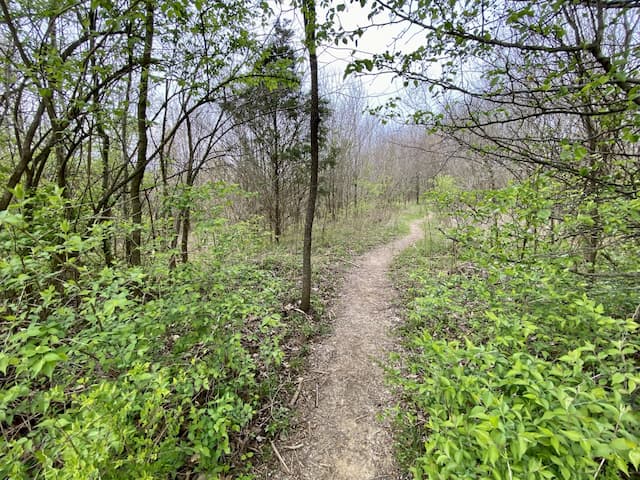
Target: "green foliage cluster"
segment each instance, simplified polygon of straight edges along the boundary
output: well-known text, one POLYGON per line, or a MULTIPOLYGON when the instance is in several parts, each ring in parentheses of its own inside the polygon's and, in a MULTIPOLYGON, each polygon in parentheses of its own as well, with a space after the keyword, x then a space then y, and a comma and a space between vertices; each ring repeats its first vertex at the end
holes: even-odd
POLYGON ((499 191, 461 192, 450 179, 440 179, 430 195, 433 210, 442 214, 441 223, 448 224, 428 259, 420 248, 408 251, 399 261, 412 272, 399 280, 407 290, 406 350, 400 367, 392 368, 390 378, 401 392, 403 402, 395 412, 400 434, 399 457, 416 478, 572 479, 621 478, 640 466, 640 392, 638 323, 630 319, 637 304, 629 271, 638 269, 637 245, 626 239, 640 218, 637 200, 598 202, 598 222, 603 241, 597 253, 606 259, 594 269, 585 250, 585 236, 592 233, 594 204, 588 197, 572 205, 571 192, 563 191, 565 205, 558 207, 559 186, 545 176, 534 176, 528 181, 499 191))
MULTIPOLYGON (((170 268, 160 261, 142 268, 100 267, 101 226, 85 237, 72 232, 65 214, 67 205, 59 191, 42 191, 0 214, 0 304, 2 347, 0 355, 0 424, 3 434, 0 444, 0 477, 16 479, 38 477, 68 479, 115 478, 165 478, 181 472, 204 472, 216 479, 234 464, 247 463, 250 456, 241 446, 239 432, 254 419, 261 401, 269 394, 269 382, 283 360, 282 338, 288 333, 280 316, 291 289, 290 280, 250 263, 230 261, 231 256, 212 253, 199 262, 170 268)), ((222 253, 230 249, 227 243, 234 242, 234 250, 260 242, 251 226, 217 225, 222 253)))
MULTIPOLYGON (((299 290, 299 238, 287 237, 277 245, 270 245, 261 218, 237 222, 224 219, 225 200, 239 194, 236 188, 222 184, 188 192, 197 224, 190 263, 171 262, 178 252, 161 248, 166 239, 158 237, 151 242, 142 267, 131 267, 118 263, 105 267, 102 242, 124 226, 110 222, 94 223, 82 236, 73 225, 76 212, 59 188, 39 189, 28 197, 18 189, 15 194, 17 201, 0 214, 0 333, 3 343, 0 352, 0 477, 15 479, 168 478, 202 473, 208 478, 249 478, 253 460, 247 445, 256 445, 256 436, 273 436, 289 425, 287 380, 302 363, 307 340, 325 330, 320 320, 296 313, 294 296, 299 290), (196 199, 207 199, 207 206, 197 204, 196 199)), ((395 209, 384 213, 370 208, 359 219, 324 224, 316 233, 317 280, 339 276, 350 256, 397 233, 400 225, 391 221, 395 209)), ((318 314, 334 292, 333 283, 314 292, 314 309, 318 314)))

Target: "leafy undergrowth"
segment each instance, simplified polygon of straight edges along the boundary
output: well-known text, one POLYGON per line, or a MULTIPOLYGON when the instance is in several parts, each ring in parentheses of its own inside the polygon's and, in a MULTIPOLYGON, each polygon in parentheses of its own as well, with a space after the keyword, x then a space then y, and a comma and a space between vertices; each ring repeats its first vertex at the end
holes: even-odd
POLYGON ((76 278, 60 281, 51 269, 50 244, 36 242, 21 246, 33 252, 28 264, 22 266, 15 255, 2 262, 4 347, 0 359, 0 370, 3 374, 0 395, 0 419, 3 431, 0 474, 4 478, 143 478, 160 478, 200 471, 215 476, 228 471, 231 465, 246 463, 251 453, 242 448, 246 428, 269 393, 269 381, 283 362, 284 352, 280 343, 287 333, 287 319, 282 307, 289 288, 287 281, 250 265, 218 263, 181 266, 172 271, 144 272, 140 269, 104 268, 97 272, 78 265, 76 278))
MULTIPOLYGON (((202 474, 206 478, 249 478, 255 453, 288 424, 290 413, 287 404, 310 339, 328 328, 322 315, 306 316, 296 308, 300 257, 292 250, 270 247, 256 224, 218 222, 215 228, 216 247, 199 254, 193 263, 170 268, 167 256, 158 255, 142 268, 100 266, 101 232, 83 238, 72 232, 63 214, 64 204, 59 196, 53 195, 29 206, 16 205, 0 218, 0 281, 3 286, 0 298, 2 349, 0 356, 0 477, 13 479, 44 478, 59 479, 186 478, 202 474)), ((344 256, 325 244, 318 253, 317 285, 334 284, 344 256)), ((370 238, 381 239, 398 230, 385 219, 369 224, 370 238)), ((314 302, 319 313, 332 292, 324 286, 317 291, 314 302)), ((338 243, 357 232, 341 227, 332 234, 338 243)))
POLYGON ((608 312, 604 305, 612 305, 610 311, 633 313, 633 298, 626 298, 627 304, 614 303, 621 297, 612 289, 612 298, 601 295, 602 290, 561 262, 534 258, 520 262, 502 262, 489 247, 498 239, 509 242, 511 233, 492 232, 488 241, 481 230, 475 230, 473 240, 461 247, 461 240, 452 244, 440 236, 406 251, 396 262, 393 280, 404 295, 403 349, 395 356, 389 377, 403 401, 394 411, 398 434, 398 458, 415 479, 493 478, 498 479, 618 479, 636 475, 640 463, 639 374, 640 352, 639 325, 625 316, 608 312), (591 297, 594 291, 601 294, 597 301, 591 297))

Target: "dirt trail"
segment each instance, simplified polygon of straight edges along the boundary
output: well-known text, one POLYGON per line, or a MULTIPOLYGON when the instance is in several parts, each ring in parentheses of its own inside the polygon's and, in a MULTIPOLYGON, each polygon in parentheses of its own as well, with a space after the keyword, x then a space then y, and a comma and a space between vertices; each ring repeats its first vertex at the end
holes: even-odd
POLYGON ((391 403, 391 397, 384 383, 384 374, 378 363, 392 347, 389 331, 395 318, 391 306, 395 294, 386 273, 394 256, 420 238, 422 232, 418 222, 413 222, 409 235, 370 252, 356 260, 357 266, 347 275, 343 289, 332 310, 335 320, 335 329, 332 335, 315 346, 310 358, 311 370, 303 379, 301 391, 297 401, 300 423, 290 434, 275 445, 286 467, 279 462, 279 470, 268 474, 263 478, 284 480, 396 480, 400 478, 393 461, 392 439, 387 425, 376 417, 391 403))

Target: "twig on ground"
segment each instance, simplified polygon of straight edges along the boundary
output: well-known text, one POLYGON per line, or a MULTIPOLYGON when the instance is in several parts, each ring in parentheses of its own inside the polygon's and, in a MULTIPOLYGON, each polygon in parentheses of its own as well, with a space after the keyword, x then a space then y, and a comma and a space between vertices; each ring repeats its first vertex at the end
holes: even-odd
POLYGON ((300 444, 289 446, 284 446, 285 449, 290 450, 296 450, 303 447, 305 445, 301 443, 300 444))
POLYGON ((278 450, 272 440, 270 440, 270 444, 273 450, 273 451, 281 464, 287 474, 291 474, 291 472, 289 468, 280 454, 278 450))
POLYGON ((299 377, 297 388, 289 403, 289 407, 293 407, 295 404, 301 392, 302 387, 303 383, 303 377, 299 377))
POLYGON ((362 415, 355 418, 354 421, 357 422, 360 420, 361 420, 369 416, 369 413, 362 415))
POLYGON ((296 307, 290 309, 303 315, 308 320, 313 320, 313 318, 311 315, 296 307))
POLYGON ((351 265, 357 268, 360 268, 360 265, 357 264, 348 260, 344 259, 342 259, 343 262, 351 265))

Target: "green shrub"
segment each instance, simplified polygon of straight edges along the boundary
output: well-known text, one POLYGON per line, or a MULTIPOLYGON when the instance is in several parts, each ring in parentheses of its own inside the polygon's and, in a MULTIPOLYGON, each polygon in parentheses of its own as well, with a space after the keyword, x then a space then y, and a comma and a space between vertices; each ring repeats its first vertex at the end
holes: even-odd
MULTIPOLYGON (((102 240, 98 235, 82 238, 72 232, 64 217, 59 191, 14 206, 0 217, 0 279, 3 285, 0 308, 3 345, 0 355, 0 423, 4 435, 0 441, 0 478, 22 479, 41 477, 55 479, 168 478, 181 471, 202 472, 215 478, 240 463, 245 453, 234 439, 253 418, 264 393, 259 383, 273 376, 284 355, 279 343, 284 330, 279 313, 290 286, 287 280, 247 263, 226 262, 222 254, 211 255, 211 261, 169 269, 161 264, 148 265, 145 270, 117 266, 100 268, 91 256, 102 240)), ((226 229, 229 239, 238 238, 226 229)))
POLYGON ((585 222, 593 218, 594 205, 589 199, 574 197, 575 205, 557 205, 560 186, 543 176, 533 176, 529 181, 497 191, 459 192, 446 181, 437 183, 430 200, 443 219, 443 230, 450 243, 445 257, 426 259, 417 248, 406 252, 399 261, 409 272, 395 280, 405 288, 405 347, 389 377, 400 393, 403 402, 395 409, 399 443, 397 449, 400 461, 418 479, 494 478, 499 479, 618 479, 637 471, 640 464, 640 345, 638 324, 628 318, 637 304, 628 280, 639 267, 636 245, 630 240, 638 214, 634 201, 599 201, 598 233, 603 239, 599 253, 604 260, 586 263, 584 251, 585 222))
MULTIPOLYGON (((494 478, 498 479, 521 478, 532 479, 555 478, 573 479, 592 478, 600 472, 603 478, 617 478, 616 470, 627 472, 628 462, 637 468, 640 461, 640 448, 637 437, 639 418, 630 400, 640 383, 640 376, 631 360, 640 353, 640 343, 636 341, 639 326, 632 321, 622 322, 601 315, 596 321, 607 330, 614 328, 624 336, 622 340, 605 338, 599 348, 588 342, 553 361, 546 360, 529 352, 528 346, 537 333, 536 325, 528 321, 503 333, 483 345, 474 345, 471 341, 435 340, 426 332, 412 343, 413 354, 405 372, 396 372, 395 379, 411 406, 408 414, 398 413, 400 423, 420 429, 416 434, 424 437, 424 449, 411 468, 415 478, 494 478), (415 425, 416 411, 426 420, 422 426, 415 425)), ((503 321, 498 316, 490 315, 496 325, 503 321)))

